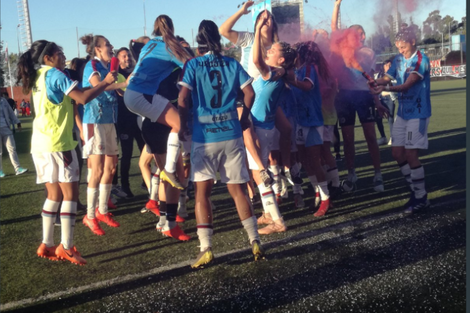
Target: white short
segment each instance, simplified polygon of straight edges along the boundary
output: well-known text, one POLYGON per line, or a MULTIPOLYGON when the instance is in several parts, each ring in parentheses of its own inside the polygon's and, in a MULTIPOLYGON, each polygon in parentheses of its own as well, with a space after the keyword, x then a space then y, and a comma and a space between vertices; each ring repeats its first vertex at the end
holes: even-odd
MULTIPOLYGON (((266 169, 267 167, 269 156, 269 154, 272 149, 273 143, 273 139, 275 135, 276 129, 274 128, 269 130, 255 127, 254 129, 259 141, 260 145, 260 157, 263 164, 266 169)), ((257 164, 251 155, 248 150, 246 150, 247 154, 249 169, 252 170, 260 170, 257 164)))
POLYGON ((323 134, 323 141, 326 142, 332 142, 334 137, 334 125, 324 125, 323 134))
POLYGON ((200 182, 210 180, 217 181, 217 172, 220 173, 221 182, 228 184, 243 184, 250 180, 246 166, 245 148, 241 137, 237 139, 211 143, 201 143, 193 142, 191 156, 191 176, 190 180, 194 182, 200 182))
POLYGON ((64 183, 77 182, 79 179, 79 168, 77 155, 75 149, 70 151, 60 152, 32 153, 32 157, 34 162, 37 175, 37 184, 46 183, 58 183, 56 182, 64 183))
POLYGON ((89 155, 107 155, 111 156, 119 154, 118 145, 118 140, 115 125, 111 123, 109 124, 87 124, 83 123, 83 128, 85 143, 83 147, 83 158, 88 158, 89 155))
POLYGON ((153 122, 156 122, 169 103, 169 100, 157 94, 151 96, 147 95, 131 90, 127 89, 124 95, 124 102, 127 107, 130 111, 143 117, 148 118, 153 122))
POLYGON ((323 143, 323 137, 324 129, 323 131, 324 126, 319 126, 305 127, 298 125, 296 131, 296 144, 299 145, 303 145, 307 147, 318 145, 322 145, 323 143))
POLYGON ((405 147, 405 149, 428 149, 428 132, 429 118, 405 120, 399 116, 396 116, 395 122, 394 122, 392 130, 392 146, 396 146, 405 147))

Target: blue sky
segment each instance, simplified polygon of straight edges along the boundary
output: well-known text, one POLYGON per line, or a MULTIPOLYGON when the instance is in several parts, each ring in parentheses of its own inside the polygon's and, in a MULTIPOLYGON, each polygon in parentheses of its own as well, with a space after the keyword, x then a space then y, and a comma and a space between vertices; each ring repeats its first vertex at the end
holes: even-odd
MULTIPOLYGON (((147 36, 151 34, 155 18, 161 14, 167 14, 173 19, 176 34, 185 37, 188 42, 192 44, 192 29, 195 37, 199 23, 203 19, 212 19, 219 25, 237 10, 237 6, 242 0, 210 0, 200 1, 178 0, 166 1, 156 0, 103 0, 99 1, 85 0, 76 1, 62 0, 30 0, 29 5, 33 40, 45 39, 53 41, 62 46, 68 60, 78 55, 76 27, 80 36, 87 33, 100 34, 108 38, 115 48, 127 47, 130 39, 144 35, 144 14, 143 6, 145 1, 147 36)), ((385 0, 343 0, 342 7, 342 19, 344 25, 362 24, 365 28, 367 34, 374 33, 377 26, 374 20, 386 20, 379 15, 388 14, 384 8, 385 0)), ((452 5, 447 5, 451 1, 435 0, 420 0, 420 6, 412 13, 414 22, 420 26, 432 10, 439 9, 443 16, 449 14, 459 21, 466 15, 466 0, 454 0, 452 5)), ((18 14, 16 0, 1 0, 1 40, 8 43, 10 53, 18 52, 17 36, 18 14)), ((334 0, 310 0, 304 6, 305 22, 314 27, 329 29, 334 0)), ((251 16, 245 16, 237 23, 234 29, 239 30, 252 30, 251 16)), ((79 43, 80 57, 85 56, 85 46, 79 43)), ((410 13, 401 13, 405 16, 410 16, 410 13)))

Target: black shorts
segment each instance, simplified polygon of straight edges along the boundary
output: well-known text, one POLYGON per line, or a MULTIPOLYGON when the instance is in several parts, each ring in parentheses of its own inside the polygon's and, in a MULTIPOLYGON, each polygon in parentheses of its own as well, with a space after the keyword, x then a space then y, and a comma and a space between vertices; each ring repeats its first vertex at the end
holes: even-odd
POLYGON ((154 154, 163 154, 167 152, 167 143, 171 128, 157 122, 151 122, 150 119, 144 119, 142 126, 142 136, 147 146, 147 152, 154 154))
POLYGON ((360 123, 375 122, 375 106, 373 97, 368 91, 354 90, 340 90, 335 100, 335 106, 337 113, 339 124, 341 126, 351 126, 355 124, 356 114, 357 113, 360 123))

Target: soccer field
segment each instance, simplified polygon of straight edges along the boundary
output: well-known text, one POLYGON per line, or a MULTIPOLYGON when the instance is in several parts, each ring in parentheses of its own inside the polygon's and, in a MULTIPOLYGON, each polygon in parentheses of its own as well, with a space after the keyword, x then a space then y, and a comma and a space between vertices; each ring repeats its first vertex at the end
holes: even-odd
MULTIPOLYGON (((35 184, 34 166, 29 152, 32 118, 22 118, 24 129, 15 135, 21 166, 31 170, 27 173, 17 177, 4 150, 3 166, 6 177, 0 180, 0 310, 12 312, 425 312, 464 312, 466 283, 465 235, 466 230, 466 79, 432 82, 431 98, 433 114, 429 127, 429 149, 420 155, 426 172, 426 185, 431 203, 430 209, 420 215, 404 216, 402 207, 410 195, 392 155, 390 146, 380 146, 385 188, 384 193, 375 193, 372 187, 373 171, 361 128, 356 126, 358 190, 352 193, 343 194, 326 216, 316 219, 308 208, 295 209, 292 196, 279 207, 288 227, 288 232, 261 237, 267 252, 267 260, 254 262, 246 235, 225 186, 216 184, 213 193, 214 210, 213 264, 202 270, 192 270, 188 264, 199 252, 192 198, 188 203, 190 218, 181 226, 193 238, 188 242, 180 242, 163 236, 154 229, 157 219, 152 213, 139 213, 147 199, 146 191, 140 189, 141 178, 137 163, 137 148, 131 171, 131 186, 136 198, 117 202, 118 210, 111 211, 122 227, 116 228, 103 227, 107 235, 98 237, 81 223, 85 211, 79 211, 75 228, 75 244, 89 264, 79 267, 66 262, 54 262, 37 257, 36 252, 42 238, 41 209, 45 199, 44 186, 35 184)), ((308 205, 313 199, 313 194, 304 178, 305 201, 308 205)), ((86 202, 86 184, 80 186, 82 204, 86 202)), ((60 242, 60 227, 55 227, 56 244, 60 242)), ((346 174, 343 161, 338 163, 342 177, 346 174)), ((258 216, 262 211, 259 205, 255 209, 258 216)), ((387 121, 384 130, 389 138, 387 121)))

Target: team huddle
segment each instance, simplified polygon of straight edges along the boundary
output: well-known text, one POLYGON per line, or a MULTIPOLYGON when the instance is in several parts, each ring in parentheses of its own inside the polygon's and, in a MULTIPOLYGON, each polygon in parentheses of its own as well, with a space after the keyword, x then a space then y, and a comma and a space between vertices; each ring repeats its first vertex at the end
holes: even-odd
POLYGON ((45 40, 36 41, 20 58, 17 72, 25 93, 31 91, 35 115, 31 151, 37 174, 37 183, 46 183, 47 197, 42 209, 43 239, 37 251, 38 256, 54 260, 66 260, 83 266, 86 262, 72 242, 77 208, 80 166, 76 150, 77 140, 82 142, 82 156, 88 163, 87 212, 81 222, 98 236, 106 234, 101 226, 120 227, 119 223, 108 210, 112 185, 119 154, 116 126, 119 114, 118 101, 130 112, 143 118, 141 129, 143 177, 149 192, 149 200, 144 209, 160 217, 156 227, 162 235, 182 241, 190 239, 181 226, 188 216, 186 209, 188 181, 194 184, 195 212, 200 250, 191 267, 204 267, 212 261, 213 205, 209 197, 217 179, 226 184, 246 233, 255 260, 265 258, 260 236, 288 231, 279 207, 291 184, 295 207, 304 208, 301 169, 306 173, 316 195, 309 207, 315 217, 326 215, 335 198, 354 188, 357 178, 354 168, 354 125, 357 113, 363 129, 374 168, 373 189, 378 193, 385 189, 380 167, 380 156, 375 133, 376 110, 381 117, 393 115, 378 96, 384 92, 395 92, 398 99, 398 110, 391 134, 392 154, 411 189, 410 199, 405 206, 405 213, 412 213, 429 207, 424 182, 424 171, 417 152, 428 147, 427 130, 431 113, 430 98, 430 68, 428 58, 416 48, 416 38, 406 28, 396 35, 396 45, 400 54, 393 59, 387 73, 375 80, 369 78, 375 68, 375 57, 372 50, 363 46, 365 34, 361 25, 353 25, 347 31, 337 29, 337 16, 341 0, 337 0, 333 14, 331 39, 325 31, 314 41, 304 41, 291 45, 279 39, 275 17, 265 9, 256 18, 254 32, 239 32, 232 29, 241 16, 248 13, 253 1, 246 1, 238 11, 219 27, 213 21, 203 20, 198 27, 196 56, 186 42, 174 34, 173 22, 167 15, 161 15, 155 20, 153 38, 142 38, 132 43, 130 49, 120 48, 116 55, 129 52, 135 56, 136 66, 124 76, 118 74, 112 45, 103 35, 81 37, 90 57, 79 80, 72 79, 65 71, 65 57, 60 46, 45 40), (343 134, 345 158, 348 177, 341 183, 336 162, 331 150, 335 126, 339 122, 343 134), (334 42, 342 33, 356 41, 355 59, 349 61, 343 53, 335 53, 334 42), (242 49, 241 62, 222 54, 221 35, 242 49), (60 207, 61 244, 54 245, 53 230, 60 207), (264 213, 257 219, 252 207, 257 198, 256 183, 264 213), (78 128, 80 138, 74 135, 74 122, 78 128), (77 112, 80 105, 83 109, 83 118, 77 112), (157 165, 150 171, 152 160, 157 165))

